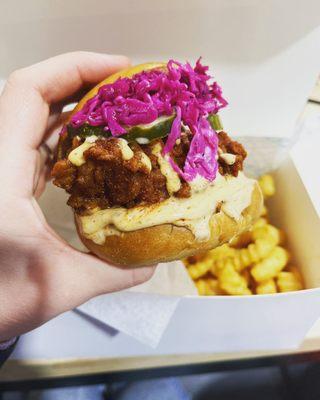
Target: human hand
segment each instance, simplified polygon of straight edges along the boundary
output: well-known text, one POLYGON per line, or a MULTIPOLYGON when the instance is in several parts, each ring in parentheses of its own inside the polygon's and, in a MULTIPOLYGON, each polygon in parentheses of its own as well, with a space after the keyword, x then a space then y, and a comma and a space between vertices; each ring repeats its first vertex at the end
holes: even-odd
POLYGON ((41 193, 45 184, 46 169, 41 167, 40 149, 47 139, 47 133, 58 118, 51 111, 61 109, 62 102, 74 95, 86 85, 94 85, 112 73, 127 66, 129 61, 124 57, 82 52, 76 52, 62 55, 14 72, 9 78, 0 99, 0 181, 1 185, 0 208, 1 217, 0 234, 0 342, 31 330, 63 312, 72 309, 97 295, 120 290, 143 282, 151 277, 155 267, 148 267, 133 269, 122 269, 106 263, 93 256, 75 250, 54 232, 46 222, 43 214, 35 199, 35 195, 41 193))

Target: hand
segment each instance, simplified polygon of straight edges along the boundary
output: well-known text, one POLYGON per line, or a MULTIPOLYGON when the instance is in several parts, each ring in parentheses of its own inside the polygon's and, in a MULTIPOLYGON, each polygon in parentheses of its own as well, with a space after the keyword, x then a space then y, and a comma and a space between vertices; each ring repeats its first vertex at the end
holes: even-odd
POLYGON ((46 134, 58 118, 49 111, 60 109, 63 101, 73 96, 86 85, 93 85, 114 72, 127 66, 129 61, 124 57, 81 52, 58 56, 24 69, 16 71, 9 78, 0 99, 0 180, 1 188, 0 211, 0 342, 29 331, 61 313, 74 308, 96 295, 116 291, 139 284, 151 277, 154 267, 149 267, 134 269, 121 269, 108 264, 91 255, 76 251, 54 232, 46 222, 34 196, 43 190, 45 182, 45 169, 40 168, 40 146, 45 142, 46 134))

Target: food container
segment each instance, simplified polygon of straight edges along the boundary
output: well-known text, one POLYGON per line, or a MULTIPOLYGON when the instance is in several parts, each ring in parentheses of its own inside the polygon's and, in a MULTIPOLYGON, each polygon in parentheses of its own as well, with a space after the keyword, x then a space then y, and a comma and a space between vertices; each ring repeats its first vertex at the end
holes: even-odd
POLYGON ((320 220, 302 182, 292 159, 288 157, 274 174, 277 188, 277 193, 270 205, 271 219, 287 232, 289 247, 293 253, 296 264, 300 267, 308 289, 298 292, 270 295, 248 296, 185 298, 179 304, 175 316, 171 321, 159 347, 171 345, 171 351, 182 352, 190 351, 201 352, 209 351, 213 352, 288 349, 297 347, 319 317, 320 313, 318 300, 320 295, 320 254, 317 242, 320 232, 320 220))
POLYGON ((272 220, 287 232, 289 247, 294 256, 294 260, 301 269, 308 289, 303 291, 279 294, 252 296, 216 296, 210 297, 182 296, 157 347, 153 348, 147 344, 143 344, 126 334, 115 330, 89 317, 72 312, 66 313, 22 338, 22 342, 16 351, 15 358, 44 358, 44 353, 48 358, 67 357, 115 357, 139 355, 220 352, 236 352, 240 351, 293 349, 299 346, 307 333, 319 317, 320 275, 319 261, 320 255, 317 240, 320 234, 320 219, 300 177, 293 158, 288 157, 274 173, 277 187, 277 191, 269 206, 272 220), (50 348, 46 347, 50 339, 50 348))
MULTIPOLYGON (((232 135, 257 137, 263 140, 271 137, 275 147, 256 172, 265 172, 276 167, 277 192, 270 206, 274 223, 285 229, 297 264, 302 270, 308 289, 300 292, 247 297, 210 297, 184 296, 179 302, 157 347, 152 348, 123 333, 72 312, 66 313, 23 337, 13 357, 20 358, 99 357, 200 352, 220 352, 293 348, 298 346, 307 332, 320 316, 319 300, 320 290, 320 254, 317 242, 320 235, 319 205, 320 194, 316 192, 310 178, 313 173, 310 152, 316 148, 302 138, 289 155, 289 148, 297 139, 296 121, 315 82, 320 69, 320 31, 318 19, 320 5, 318 1, 272 1, 247 0, 215 1, 203 0, 191 2, 165 0, 157 3, 141 0, 137 2, 97 1, 89 3, 76 1, 47 3, 32 0, 27 3, 19 3, 18 11, 12 6, 6 8, 0 30, 1 77, 5 78, 11 70, 62 52, 79 49, 129 54, 135 62, 171 58, 195 60, 199 55, 210 65, 217 81, 221 84, 230 105, 222 114, 225 129, 232 135)), ((42 202, 45 214, 53 215, 63 203, 51 187, 42 202)))

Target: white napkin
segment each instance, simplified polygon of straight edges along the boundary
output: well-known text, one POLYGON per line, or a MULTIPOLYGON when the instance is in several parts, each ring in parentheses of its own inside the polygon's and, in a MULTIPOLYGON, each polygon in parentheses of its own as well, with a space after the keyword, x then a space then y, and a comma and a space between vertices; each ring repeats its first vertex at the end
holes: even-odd
POLYGON ((82 312, 116 329, 133 337, 137 340, 154 348, 157 346, 174 313, 180 299, 182 295, 191 294, 197 294, 195 287, 181 262, 175 262, 173 263, 163 264, 159 265, 153 277, 150 281, 131 289, 94 298, 78 308, 82 312))
POLYGON ((135 293, 128 291, 120 292, 96 297, 78 308, 81 312, 90 316, 101 322, 135 338, 137 340, 154 348, 157 346, 174 312, 179 301, 178 297, 163 296, 155 294, 135 293))

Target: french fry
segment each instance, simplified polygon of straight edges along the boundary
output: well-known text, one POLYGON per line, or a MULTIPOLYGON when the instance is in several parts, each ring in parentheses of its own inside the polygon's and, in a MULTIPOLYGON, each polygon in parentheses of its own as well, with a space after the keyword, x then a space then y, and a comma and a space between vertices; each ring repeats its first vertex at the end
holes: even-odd
POLYGON ((193 279, 197 279, 203 276, 211 270, 214 270, 214 264, 215 260, 222 259, 229 257, 235 254, 236 250, 230 247, 226 244, 221 246, 207 252, 205 256, 200 259, 200 260, 193 264, 187 264, 187 268, 190 276, 193 279))
POLYGON ((262 192, 264 197, 267 198, 273 196, 275 193, 275 185, 274 180, 272 176, 268 174, 261 176, 259 180, 258 181, 262 192))
POLYGON ((258 239, 255 243, 249 244, 247 248, 239 249, 234 257, 234 263, 236 271, 241 271, 247 267, 261 260, 269 254, 274 247, 273 242, 258 239))
POLYGON ((295 291, 301 290, 303 287, 302 282, 297 276, 295 273, 286 271, 281 271, 277 276, 277 285, 279 289, 280 292, 284 292, 295 291))
POLYGON ((230 246, 236 248, 243 248, 248 246, 252 241, 252 231, 246 231, 232 239, 229 243, 230 246))
POLYGON ((280 230, 270 224, 264 224, 266 225, 255 227, 253 228, 252 235, 253 241, 257 241, 259 239, 274 243, 274 246, 280 243, 281 236, 280 231, 280 230))
POLYGON ((268 224, 268 222, 266 218, 262 217, 260 217, 255 223, 253 226, 253 229, 263 226, 267 224, 268 224))
POLYGON ((218 280, 216 279, 211 278, 207 279, 200 279, 195 282, 199 295, 216 295, 221 294, 223 293, 219 287, 218 280))
POLYGON ((218 279, 214 278, 208 278, 207 281, 209 285, 211 290, 214 294, 215 295, 221 295, 226 293, 220 288, 218 279))
POLYGON ((231 248, 228 244, 224 244, 224 245, 218 247, 214 249, 207 252, 207 257, 209 257, 214 260, 217 260, 223 258, 231 257, 236 253, 235 249, 231 248))
POLYGON ((268 215, 268 211, 265 205, 262 206, 264 207, 262 207, 260 216, 263 217, 267 217, 268 215))
MULTIPOLYGON (((283 231, 270 224, 267 217, 268 211, 265 205, 262 214, 254 224, 251 230, 241 234, 228 243, 205 253, 187 258, 184 262, 191 277, 195 282, 200 295, 237 295, 260 294, 269 294, 303 289, 303 280, 300 272, 297 267, 287 264, 289 260, 289 252, 281 246, 285 243, 285 235, 283 231)), ((265 175, 260 178, 259 183, 265 199, 271 196, 275 193, 274 181, 271 175, 265 175)))
POLYGON ((247 295, 252 294, 251 290, 248 288, 247 284, 246 279, 237 272, 234 267, 231 260, 221 269, 217 271, 218 276, 218 280, 220 288, 227 293, 233 295, 247 295))
POLYGON ((275 282, 274 279, 270 279, 259 283, 256 287, 256 293, 259 294, 270 294, 277 293, 277 287, 275 282))
POLYGON ((205 279, 200 279, 196 281, 195 280, 195 284, 197 288, 199 295, 207 295, 211 294, 211 291, 208 284, 207 283, 205 279))
POLYGON ((208 257, 204 259, 195 263, 196 264, 190 264, 187 268, 189 274, 192 279, 197 279, 203 276, 204 275, 212 268, 213 264, 213 260, 208 257))
POLYGON ((255 281, 259 283, 270 279, 276 277, 279 272, 285 267, 289 259, 289 255, 287 251, 283 248, 277 245, 266 258, 259 262, 255 264, 255 266, 251 269, 251 273, 255 281))

